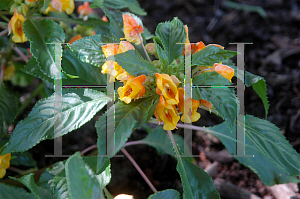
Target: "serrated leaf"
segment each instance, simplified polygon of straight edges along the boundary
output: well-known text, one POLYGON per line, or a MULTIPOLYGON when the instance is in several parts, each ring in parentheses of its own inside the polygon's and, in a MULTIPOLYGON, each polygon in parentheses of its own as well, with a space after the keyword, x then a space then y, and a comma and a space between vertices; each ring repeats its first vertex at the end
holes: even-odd
POLYGON ((120 54, 116 54, 114 57, 115 61, 127 72, 131 75, 136 76, 143 75, 150 76, 148 75, 153 75, 157 72, 159 72, 157 70, 150 62, 146 61, 139 56, 136 51, 132 50, 130 50, 128 51, 120 54))
POLYGON ((170 64, 182 54, 183 47, 184 47, 183 43, 185 43, 186 38, 186 34, 185 29, 182 22, 177 18, 176 17, 170 22, 166 22, 158 24, 158 25, 155 32, 156 36, 162 41, 163 46, 168 58, 168 65, 170 64))
POLYGON ((145 16, 147 14, 143 8, 141 8, 137 0, 104 0, 104 5, 111 8, 116 9, 120 9, 127 8, 132 12, 139 15, 145 16))
POLYGON ((33 158, 31 154, 29 152, 25 152, 21 153, 18 152, 14 153, 13 152, 12 157, 13 157, 10 162, 11 165, 15 165, 17 166, 21 165, 29 167, 35 167, 37 166, 36 162, 33 158))
POLYGON ((33 199, 35 197, 34 194, 29 193, 24 190, 25 191, 21 191, 20 188, 19 188, 12 186, 7 185, 3 183, 0 183, 0 198, 11 199, 21 198, 24 199, 33 199))
POLYGON ((84 162, 82 158, 79 153, 80 152, 77 152, 67 160, 65 167, 66 171, 67 182, 68 190, 70 198, 74 199, 93 198, 104 198, 102 191, 101 186, 96 176, 93 172, 84 162))
POLYGON ((156 193, 149 196, 148 199, 168 199, 166 198, 173 199, 180 199, 180 195, 178 191, 173 189, 165 189, 167 190, 160 191, 156 193))
POLYGON ((49 77, 54 78, 55 72, 59 69, 55 65, 54 51, 55 45, 50 43, 64 43, 65 39, 64 31, 58 24, 53 21, 48 19, 44 19, 39 21, 34 21, 29 18, 25 21, 23 26, 24 32, 27 38, 30 42, 30 50, 32 54, 36 59, 43 73, 49 77))
POLYGON ((163 68, 166 68, 168 63, 168 59, 167 55, 156 41, 155 39, 154 42, 157 50, 157 54, 159 58, 159 60, 163 68))
MULTIPOLYGON (((244 71, 244 72, 245 82, 243 78, 241 80, 243 83, 244 81, 246 86, 248 87, 252 86, 254 90, 258 95, 261 99, 264 105, 265 110, 265 114, 266 118, 267 118, 269 107, 269 105, 267 97, 267 93, 266 82, 264 78, 260 76, 256 75, 253 74, 247 71, 244 71)), ((222 62, 225 64, 233 68, 234 70, 235 75, 237 78, 237 74, 240 73, 239 77, 243 76, 243 75, 240 70, 238 70, 236 65, 232 62, 233 61, 229 59, 222 62)))
MULTIPOLYGON (((245 136, 245 155, 254 155, 254 157, 238 157, 234 156, 240 163, 248 167, 256 173, 264 184, 268 186, 272 186, 275 184, 282 184, 292 182, 299 182, 298 178, 291 176, 289 176, 271 162, 253 143, 248 136, 245 136)), ((236 156, 236 134, 231 133, 226 123, 223 123, 207 129, 212 130, 212 132, 208 131, 208 133, 211 133, 220 139, 225 146, 229 153, 236 156)), ((248 118, 244 121, 248 124, 248 118)), ((241 125, 238 126, 241 127, 241 125)))
MULTIPOLYGON (((176 157, 178 161, 177 166, 176 168, 180 176, 183 188, 183 198, 186 199, 197 198, 201 199, 212 198, 216 199, 220 198, 220 197, 214 185, 214 183, 211 177, 203 170, 192 163, 188 158, 184 157, 182 157, 182 154, 176 143, 177 142, 172 141, 173 146, 176 154, 176 157)), ((168 131, 169 136, 172 136, 172 132, 168 131)))
POLYGON ((9 7, 9 5, 13 2, 10 0, 1 0, 0 5, 0 11, 9 7))
MULTIPOLYGON (((172 148, 172 144, 169 137, 166 134, 162 127, 159 126, 157 127, 147 135, 147 137, 139 141, 145 144, 147 144, 155 148, 156 148, 157 151, 162 154, 167 154, 172 156, 175 157, 176 155, 173 149, 172 148)), ((182 137, 174 134, 174 138, 179 148, 183 150, 184 148, 184 141, 182 137)), ((191 156, 191 151, 188 151, 185 153, 191 156)))
POLYGON ((26 119, 18 123, 13 132, 9 142, 4 151, 5 153, 14 152, 21 152, 29 149, 37 144, 41 141, 47 139, 52 139, 65 134, 80 127, 87 122, 100 110, 105 106, 109 99, 102 93, 91 89, 62 89, 62 102, 61 121, 62 127, 61 135, 54 135, 54 124, 58 118, 54 111, 55 96, 53 95, 47 98, 39 100, 26 119))
POLYGON ((155 113, 153 108, 158 103, 157 96, 151 96, 153 97, 144 98, 134 101, 129 104, 125 104, 124 102, 120 101, 118 102, 108 110, 109 114, 112 116, 115 110, 115 116, 114 120, 108 119, 110 120, 106 121, 107 113, 103 114, 99 119, 95 125, 98 135, 97 145, 98 147, 98 172, 103 162, 104 162, 119 151, 123 146, 127 140, 130 136, 133 130, 139 127, 149 119, 155 113), (114 138, 114 150, 113 155, 110 151, 108 154, 106 150, 107 146, 106 140, 108 136, 112 139, 114 138), (106 132, 107 130, 107 126, 112 126, 110 125, 115 122, 115 132, 111 131, 106 132), (107 155, 107 157, 101 157, 101 155, 107 155))
POLYGON ((79 60, 72 52, 72 51, 67 50, 69 51, 64 51, 62 61, 62 67, 66 73, 72 75, 72 76, 76 76, 79 78, 69 79, 63 79, 63 85, 70 85, 70 83, 72 83, 78 85, 106 85, 107 81, 105 77, 101 72, 101 68, 93 66, 87 63, 85 63, 79 60))
POLYGON ((72 50, 76 57, 77 57, 82 61, 91 64, 95 66, 100 67, 106 62, 106 59, 102 50, 102 45, 107 45, 105 44, 111 43, 120 42, 115 39, 108 37, 104 35, 93 35, 95 36, 86 37, 82 39, 78 40, 74 42, 70 45, 70 49, 72 50))
POLYGON ((216 46, 215 46, 211 45, 213 46, 208 46, 192 55, 192 66, 196 65, 201 66, 212 66, 215 64, 213 63, 218 63, 222 62, 222 61, 235 56, 237 55, 237 52, 235 51, 231 51, 225 50, 216 46))
POLYGON ((32 173, 29 174, 24 176, 20 178, 15 178, 11 177, 11 178, 16 180, 20 182, 26 186, 37 198, 42 199, 54 199, 54 198, 50 192, 46 189, 40 187, 36 185, 36 184, 34 180, 34 174, 32 173))
MULTIPOLYGON (((215 87, 196 87, 192 89, 192 98, 198 100, 202 99, 206 100, 212 104, 214 108, 223 119, 228 122, 230 129, 235 132, 237 109, 238 102, 235 93, 234 88, 222 87, 215 87)), ((193 85, 209 86, 214 85, 230 85, 230 82, 219 74, 215 72, 207 72, 193 78, 193 85)))
POLYGON ((50 83, 51 81, 51 84, 54 80, 49 77, 42 72, 40 67, 39 67, 38 63, 34 57, 30 58, 29 60, 23 69, 24 72, 26 73, 34 76, 50 83))
POLYGON ((5 89, 5 84, 4 86, 3 82, 0 88, 0 141, 5 134, 6 134, 10 124, 13 122, 16 116, 18 109, 18 107, 16 99, 5 89))
POLYGON ((105 169, 105 170, 98 175, 96 175, 97 178, 100 184, 101 189, 104 189, 106 185, 108 185, 111 179, 111 165, 109 164, 105 169))

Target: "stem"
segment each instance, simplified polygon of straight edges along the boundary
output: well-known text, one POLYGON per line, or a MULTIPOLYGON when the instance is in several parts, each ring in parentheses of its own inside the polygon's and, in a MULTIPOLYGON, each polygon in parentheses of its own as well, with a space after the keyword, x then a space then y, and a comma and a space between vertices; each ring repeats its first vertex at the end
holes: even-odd
POLYGON ((141 144, 145 144, 145 142, 138 140, 137 141, 133 141, 125 143, 124 147, 135 145, 141 144))
POLYGON ((32 19, 39 19, 37 20, 42 19, 48 19, 60 22, 61 21, 63 21, 76 24, 78 23, 78 21, 71 19, 58 18, 54 17, 32 17, 32 19))
MULTIPOLYGON (((15 57, 17 58, 13 58, 12 61, 22 61, 24 59, 21 57, 15 57)), ((31 55, 30 55, 25 56, 29 59, 33 56, 31 55)))
POLYGON ((137 31, 137 33, 139 37, 141 44, 145 53, 147 57, 149 62, 151 63, 152 62, 147 52, 143 43, 143 40, 140 33, 137 31))
POLYGON ((0 33, 0 37, 6 35, 8 33, 8 29, 5 30, 1 32, 0 33))
POLYGON ((82 155, 89 151, 94 149, 98 147, 97 146, 96 144, 94 145, 93 145, 83 150, 80 154, 82 155))
POLYGON ((21 106, 19 109, 18 114, 17 112, 16 118, 25 110, 30 103, 32 99, 36 97, 41 91, 44 87, 44 83, 40 83, 35 89, 32 93, 29 98, 25 100, 25 101, 21 106))
POLYGON ((1 87, 4 76, 5 64, 4 60, 1 65, 1 69, 0 78, 0 89, 1 87))
POLYGON ((2 14, 0 14, 0 18, 1 17, 7 22, 11 21, 7 18, 7 17, 2 14))
POLYGON ((0 23, 0 28, 5 29, 3 30, 7 29, 7 25, 4 25, 0 23))
POLYGON ((141 169, 132 157, 125 149, 126 148, 122 148, 121 150, 124 154, 130 161, 136 169, 144 179, 149 186, 155 194, 157 192, 156 188, 153 185, 142 170, 141 169))
POLYGON ((24 52, 21 52, 19 48, 16 46, 13 47, 13 48, 17 53, 17 55, 18 53, 20 57, 27 63, 28 62, 28 58, 22 53, 24 52))

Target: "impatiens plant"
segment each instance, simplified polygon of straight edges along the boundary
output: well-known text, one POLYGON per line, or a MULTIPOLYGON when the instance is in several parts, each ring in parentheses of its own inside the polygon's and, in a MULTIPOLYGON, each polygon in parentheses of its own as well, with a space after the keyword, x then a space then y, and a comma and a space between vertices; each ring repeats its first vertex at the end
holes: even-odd
MULTIPOLYGON (((237 95, 234 75, 248 87, 252 86, 264 103, 266 115, 269 107, 266 95, 266 83, 262 77, 241 70, 229 59, 236 56, 239 52, 226 50, 222 46, 214 44, 206 45, 202 42, 190 43, 188 35, 188 26, 183 24, 178 18, 158 24, 155 33, 151 34, 138 16, 146 14, 136 0, 102 0, 86 1, 77 8, 78 15, 74 14, 75 7, 74 0, 0 0, 0 15, 4 21, 0 23, 2 29, 0 42, 1 48, 0 127, 0 179, 0 198, 74 198, 78 199, 113 198, 106 188, 111 178, 110 159, 120 151, 128 157, 154 192, 148 199, 168 198, 177 199, 220 198, 212 179, 207 173, 193 163, 192 155, 182 137, 172 134, 172 130, 179 128, 200 130, 217 136, 228 150, 237 160, 257 173, 263 183, 270 186, 278 183, 299 182, 295 176, 300 175, 300 157, 275 125, 264 119, 240 113, 240 99, 237 95), (35 182, 32 169, 24 173, 18 178, 6 175, 6 170, 11 164, 28 166, 37 169, 33 159, 27 151, 46 139, 57 139, 79 128, 92 119, 98 113, 103 113, 95 125, 98 135, 97 144, 72 155, 65 160, 48 167, 35 182), (155 147, 158 151, 172 156, 178 160, 177 168, 183 187, 183 193, 170 189, 157 191, 153 185, 124 147, 135 143, 127 142, 133 131, 142 127, 148 129, 148 136, 138 143, 155 147), (33 77, 40 79, 40 83, 27 101, 18 106, 19 102, 10 89, 10 85, 27 86, 33 81, 33 77), (191 125, 200 119, 199 107, 223 118, 224 122, 215 126, 207 128, 191 125), (9 127, 39 92, 44 97, 38 101, 25 119, 18 122, 11 134, 7 133, 9 127), (4 181, 7 177, 22 183, 27 190, 8 185, 10 181, 4 181), (101 8, 105 16, 98 16, 92 8, 101 8), (96 150, 93 156, 84 156, 87 151, 96 150), (240 144, 245 148, 241 153, 237 153, 237 148, 240 144), (236 133, 243 133, 244 141, 237 138, 236 133), (157 124, 156 128, 148 127, 147 123, 157 124), (121 12, 125 8, 131 12, 121 12)), ((64 155, 55 153, 53 156, 60 157, 64 155)))

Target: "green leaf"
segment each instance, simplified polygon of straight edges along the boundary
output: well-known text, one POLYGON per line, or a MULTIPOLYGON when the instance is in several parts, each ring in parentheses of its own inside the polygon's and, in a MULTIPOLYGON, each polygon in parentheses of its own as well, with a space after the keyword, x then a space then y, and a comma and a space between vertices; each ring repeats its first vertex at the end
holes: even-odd
POLYGON ((33 21, 29 18, 24 22, 23 29, 24 27, 24 32, 27 38, 30 42, 30 49, 32 54, 36 59, 39 64, 43 73, 49 77, 54 78, 55 71, 58 70, 55 64, 55 56, 54 51, 55 45, 50 43, 64 43, 65 39, 64 31, 58 24, 53 21, 48 19, 44 19, 39 21, 33 21))
POLYGON ((133 13, 144 16, 147 15, 147 14, 143 8, 141 8, 137 0, 104 0, 104 5, 111 8, 116 9, 120 9, 127 8, 133 13))
POLYGON ((74 199, 93 198, 104 198, 102 191, 100 187, 101 185, 97 179, 96 175, 93 172, 85 163, 79 153, 80 152, 77 152, 67 160, 65 167, 67 180, 67 184, 70 198, 74 199))
POLYGON ((212 104, 214 108, 223 119, 228 122, 230 129, 235 132, 237 109, 238 102, 235 93, 234 88, 222 87, 213 87, 213 85, 230 85, 230 82, 219 74, 215 72, 207 72, 193 78, 193 85, 210 86, 212 85, 212 87, 197 87, 193 88, 192 93, 192 98, 198 100, 202 99, 206 100, 212 104))
POLYGON ((47 9, 49 4, 51 3, 51 0, 44 0, 44 8, 47 9))
MULTIPOLYGON (((55 96, 53 95, 47 98, 39 100, 27 118, 20 122, 18 124, 14 130, 9 142, 4 150, 6 153, 13 152, 19 152, 27 150, 37 144, 41 141, 47 139, 53 139, 61 135, 54 135, 54 124, 57 119, 57 114, 53 113, 55 109, 54 105, 55 101, 55 96)), ((108 99, 103 93, 93 90, 85 88, 86 89, 63 89, 61 118, 62 122, 62 135, 66 134, 80 127, 87 122, 100 110, 105 106, 108 101, 108 99)))
POLYGON ((16 100, 14 96, 8 92, 7 91, 5 88, 5 84, 4 86, 3 82, 0 88, 0 140, 6 134, 10 124, 13 122, 16 116, 18 109, 18 105, 16 100))
POLYGON ((115 39, 108 37, 104 35, 93 35, 95 36, 86 37, 82 39, 76 41, 70 45, 70 48, 76 56, 77 57, 82 61, 91 64, 95 66, 100 67, 106 62, 106 59, 102 50, 102 45, 107 45, 105 44, 111 43, 120 42, 115 39))
POLYGON ((0 5, 0 11, 9 7, 9 5, 13 2, 10 0, 1 0, 0 5))
POLYGON ((0 190, 1 190, 0 194, 0 198, 11 199, 21 198, 24 199, 33 199, 35 197, 34 194, 29 193, 22 189, 12 186, 7 185, 3 183, 0 183, 0 190))
POLYGON ((147 61, 146 61, 139 56, 136 51, 132 50, 129 50, 129 51, 119 54, 114 55, 114 58, 117 63, 131 75, 133 76, 146 75, 146 76, 153 75, 157 72, 158 72, 156 68, 150 63, 147 61))
POLYGON ((13 159, 12 157, 10 163, 11 165, 15 165, 17 166, 22 165, 28 167, 37 167, 36 161, 33 159, 32 155, 28 152, 21 152, 23 153, 15 152, 17 153, 13 153, 12 155, 13 159))
MULTIPOLYGON (((234 157, 242 164, 248 167, 256 173, 264 184, 268 186, 272 186, 275 184, 282 184, 292 182, 299 182, 298 178, 291 176, 289 176, 271 162, 258 147, 257 148, 247 135, 249 133, 246 133, 245 140, 245 155, 254 155, 254 157, 234 157)), ((208 132, 213 134, 220 139, 227 149, 231 155, 236 155, 236 134, 231 133, 226 123, 223 123, 207 129, 213 130, 208 132)), ((246 117, 246 124, 247 126, 249 121, 246 117)), ((242 127, 242 124, 237 127, 242 127)), ((270 122, 264 121, 268 124, 270 122)), ((291 148, 291 146, 288 147, 291 148)), ((247 132, 247 127, 246 130, 247 132)), ((242 130, 243 133, 243 129, 242 130)))
POLYGON ((66 50, 63 54, 62 63, 62 67, 67 74, 71 74, 72 76, 76 76, 79 78, 69 79, 63 79, 63 85, 69 85, 73 83, 77 85, 106 85, 107 83, 105 76, 101 72, 101 68, 93 66, 87 63, 85 63, 79 60, 70 50, 66 50))
MULTIPOLYGON (((176 144, 176 142, 172 141, 172 143, 176 153, 176 157, 178 161, 177 166, 176 168, 180 176, 183 188, 183 198, 185 199, 198 198, 196 199, 209 198, 216 198, 216 199, 220 198, 220 197, 214 185, 214 183, 211 177, 204 171, 200 168, 194 165, 188 158, 180 156, 182 155, 182 154, 180 150, 176 144)), ((172 131, 168 131, 168 134, 173 137, 172 131)))
POLYGON ((159 60, 163 68, 166 68, 168 64, 168 59, 167 55, 156 41, 155 39, 154 41, 157 51, 157 55, 158 53, 159 60))
MULTIPOLYGON (((157 127, 147 135, 147 137, 139 141, 145 144, 147 144, 155 148, 156 148, 157 151, 162 154, 167 154, 172 156, 175 157, 176 155, 173 149, 172 148, 172 144, 170 140, 169 136, 166 135, 165 130, 161 127, 159 126, 157 127)), ((183 138, 180 136, 175 134, 173 135, 177 144, 179 148, 183 150, 184 148, 184 143, 185 145, 183 138)), ((188 151, 187 154, 191 156, 191 151, 188 151)))
POLYGON ((114 116, 114 120, 108 119, 110 120, 106 121, 107 113, 103 114, 99 119, 95 125, 98 135, 97 145, 98 147, 98 171, 104 162, 119 151, 124 145, 134 129, 138 128, 150 118, 154 113, 155 108, 158 102, 157 96, 153 95, 153 96, 147 98, 143 98, 132 102, 130 104, 126 104, 121 101, 118 102, 108 110, 109 114, 114 116), (115 151, 111 154, 107 154, 106 147, 107 136, 114 138, 114 147, 115 151), (115 132, 107 131, 107 126, 111 126, 114 122, 115 132), (101 155, 108 155, 105 157, 101 157, 101 155))
MULTIPOLYGON (((109 164, 105 169, 105 170, 98 175, 96 176, 100 184, 101 189, 103 189, 107 186, 105 185, 108 185, 111 179, 111 165, 109 164)), ((93 164, 96 165, 98 164, 93 164)))
MULTIPOLYGON (((265 113, 266 119, 268 114, 269 105, 267 97, 267 93, 266 82, 264 78, 260 76, 256 75, 253 74, 247 71, 244 71, 244 72, 245 82, 243 78, 241 80, 243 83, 244 81, 246 86, 248 87, 252 86, 254 90, 258 95, 261 99, 264 105, 265 111, 265 113)), ((237 73, 240 73, 239 77, 243 76, 243 75, 240 70, 237 70, 237 66, 232 62, 233 61, 229 59, 222 62, 225 64, 233 68, 235 73, 236 78, 237 77, 237 73)))
POLYGON ((42 72, 40 67, 39 67, 38 63, 34 57, 30 58, 29 60, 23 69, 24 72, 31 75, 41 79, 50 83, 53 83, 54 80, 46 75, 42 72))
POLYGON ((180 195, 178 191, 173 189, 165 189, 167 190, 160 191, 156 193, 149 196, 148 199, 168 199, 166 198, 173 199, 180 199, 180 195))
POLYGON ((34 79, 32 76, 27 74, 22 71, 24 67, 24 65, 14 62, 15 70, 16 68, 15 73, 12 79, 11 78, 11 83, 16 86, 18 86, 25 87, 30 85, 34 79))
POLYGON ((235 51, 231 51, 225 50, 216 46, 210 45, 212 46, 208 46, 192 55, 192 66, 196 65, 201 66, 212 66, 216 63, 218 63, 222 62, 222 61, 237 55, 237 52, 235 51))
POLYGON ((168 65, 170 64, 179 57, 182 53, 183 47, 184 47, 183 43, 185 43, 186 38, 186 34, 184 26, 182 22, 176 17, 170 22, 166 22, 158 24, 158 25, 155 32, 156 36, 162 41, 163 46, 168 58, 168 65))
POLYGON ((50 192, 46 189, 40 187, 36 185, 35 181, 34 180, 34 173, 30 173, 30 174, 24 176, 20 178, 15 178, 11 177, 11 178, 20 182, 24 184, 37 198, 42 199, 54 199, 54 198, 50 192))

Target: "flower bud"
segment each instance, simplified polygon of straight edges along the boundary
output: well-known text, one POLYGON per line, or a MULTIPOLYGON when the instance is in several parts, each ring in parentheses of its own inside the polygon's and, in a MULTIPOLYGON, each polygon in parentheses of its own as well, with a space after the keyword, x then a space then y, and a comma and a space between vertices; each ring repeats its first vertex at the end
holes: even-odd
POLYGON ((152 60, 152 64, 157 68, 160 68, 160 61, 159 60, 155 60, 153 62, 152 60))
POLYGON ((30 7, 34 7, 36 5, 36 1, 34 0, 25 0, 25 4, 26 4, 30 7))
POLYGON ((22 0, 15 0, 13 1, 17 4, 20 4, 24 1, 22 0))
POLYGON ((149 43, 145 45, 145 47, 147 51, 150 55, 154 55, 158 52, 157 51, 156 47, 154 43, 149 43))
POLYGON ((21 5, 17 3, 13 3, 10 8, 10 12, 14 12, 15 10, 16 9, 21 5))
POLYGON ((27 13, 29 8, 27 7, 29 6, 24 3, 23 3, 18 7, 17 8, 18 13, 23 14, 25 17, 27 13))

